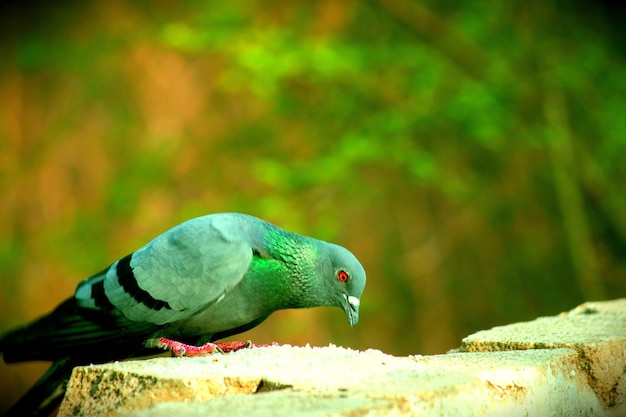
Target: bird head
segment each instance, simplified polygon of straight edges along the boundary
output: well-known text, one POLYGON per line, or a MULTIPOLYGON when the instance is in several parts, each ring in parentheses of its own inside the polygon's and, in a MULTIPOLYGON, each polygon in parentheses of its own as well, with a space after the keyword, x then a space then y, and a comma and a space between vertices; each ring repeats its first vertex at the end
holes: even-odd
POLYGON ((325 243, 320 260, 321 277, 320 287, 322 300, 320 300, 322 305, 336 306, 342 308, 352 328, 358 323, 360 299, 364 289, 366 281, 366 274, 363 267, 355 256, 351 252, 344 248, 335 244, 325 243))

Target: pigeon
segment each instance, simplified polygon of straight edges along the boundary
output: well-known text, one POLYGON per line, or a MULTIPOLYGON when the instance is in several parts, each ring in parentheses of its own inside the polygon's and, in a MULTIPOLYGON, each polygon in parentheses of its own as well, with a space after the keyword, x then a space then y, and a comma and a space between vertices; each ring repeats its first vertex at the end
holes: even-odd
POLYGON ((342 308, 352 328, 358 323, 360 301, 366 282, 366 273, 357 258, 344 247, 287 231, 256 217, 237 213, 217 213, 191 219, 165 232, 134 252, 116 261, 103 270, 79 283, 74 294, 46 316, 0 337, 0 350, 6 363, 29 361, 52 361, 52 365, 27 393, 7 412, 9 416, 46 415, 60 404, 72 370, 76 366, 106 362, 154 354, 165 347, 179 354, 203 348, 207 352, 220 351, 218 340, 244 332, 258 325, 275 311, 282 309, 333 306, 342 308))

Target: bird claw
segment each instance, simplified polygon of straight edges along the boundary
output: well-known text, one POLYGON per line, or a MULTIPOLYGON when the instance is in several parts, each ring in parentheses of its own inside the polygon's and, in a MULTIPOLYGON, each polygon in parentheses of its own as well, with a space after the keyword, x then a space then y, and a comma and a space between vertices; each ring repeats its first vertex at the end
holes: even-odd
POLYGON ((178 357, 187 356, 191 357, 212 354, 217 352, 222 354, 232 352, 239 350, 272 346, 276 346, 279 345, 275 342, 268 344, 254 344, 249 340, 245 342, 241 341, 236 341, 216 343, 208 342, 200 346, 191 345, 165 338, 152 339, 146 344, 150 347, 156 347, 171 351, 173 356, 178 357))
POLYGON ((240 341, 236 341, 216 343, 221 350, 225 353, 237 351, 243 349, 249 349, 265 347, 273 346, 277 346, 279 344, 275 342, 268 344, 255 344, 248 340, 246 342, 240 341))
POLYGON ((204 345, 198 346, 191 345, 165 338, 159 338, 148 344, 152 347, 156 347, 171 351, 173 356, 179 357, 186 356, 197 356, 216 353, 224 353, 224 351, 216 344, 209 342, 205 343, 204 345))

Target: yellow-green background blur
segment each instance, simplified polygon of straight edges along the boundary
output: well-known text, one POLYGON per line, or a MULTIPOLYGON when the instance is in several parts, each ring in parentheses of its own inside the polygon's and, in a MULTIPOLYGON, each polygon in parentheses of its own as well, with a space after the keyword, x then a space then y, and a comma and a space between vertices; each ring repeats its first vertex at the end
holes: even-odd
MULTIPOLYGON (((73 293, 76 283, 185 219, 214 212, 233 211, 254 214, 287 229, 342 244, 354 252, 369 274, 358 327, 351 329, 339 308, 280 312, 242 338, 262 342, 323 345, 333 343, 360 349, 375 348, 396 355, 441 353, 458 346, 463 336, 488 327, 559 313, 584 301, 623 297, 626 293, 626 40, 623 8, 591 1, 487 1, 483 2, 386 0, 356 1, 102 1, 63 3, 29 1, 0 6, 0 329, 7 329, 44 314, 73 293)), ((44 369, 44 364, 1 366, 0 373, 1 407, 17 399, 44 369)))

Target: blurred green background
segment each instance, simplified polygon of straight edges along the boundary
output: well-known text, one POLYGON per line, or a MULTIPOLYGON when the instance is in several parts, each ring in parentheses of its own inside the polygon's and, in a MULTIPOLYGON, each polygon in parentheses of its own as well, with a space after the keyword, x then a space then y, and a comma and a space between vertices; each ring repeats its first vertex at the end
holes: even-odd
MULTIPOLYGON (((626 36, 623 30, 624 7, 588 1, 486 1, 482 2, 386 0, 358 1, 100 1, 59 4, 40 1, 4 3, 0 10, 0 330, 43 315, 72 293, 78 282, 183 220, 208 213, 234 211, 256 215, 290 230, 342 244, 359 256, 369 276, 358 326, 352 330, 340 310, 324 309, 280 312, 243 338, 260 342, 324 345, 333 343, 360 349, 375 348, 396 355, 441 353, 458 346, 462 337, 478 330, 565 311, 584 301, 626 296, 626 36)), ((18 398, 45 368, 43 364, 0 366, 2 407, 18 398)))

